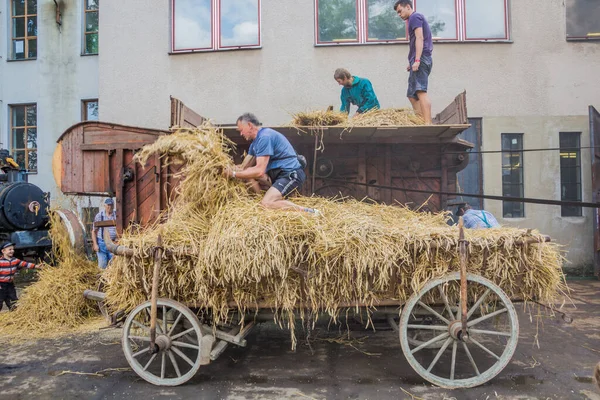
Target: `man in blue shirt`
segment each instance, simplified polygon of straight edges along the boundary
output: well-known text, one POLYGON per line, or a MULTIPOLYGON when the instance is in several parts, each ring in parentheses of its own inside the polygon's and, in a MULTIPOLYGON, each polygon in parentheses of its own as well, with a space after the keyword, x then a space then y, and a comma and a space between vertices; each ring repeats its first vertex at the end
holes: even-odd
POLYGON ((98 228, 94 225, 97 222, 109 220, 116 220, 116 212, 114 209, 114 202, 112 198, 106 198, 104 202, 104 210, 101 210, 95 217, 92 237, 93 245, 93 250, 97 253, 97 257, 99 268, 106 269, 113 256, 111 252, 107 250, 104 240, 104 229, 107 229, 111 240, 115 241, 117 238, 117 234, 116 227, 98 228))
POLYGON ((371 83, 368 79, 355 76, 352 76, 349 71, 343 68, 338 68, 334 74, 334 79, 343 87, 341 93, 341 112, 349 113, 351 104, 358 106, 357 113, 363 113, 372 109, 379 109, 380 105, 374 91, 371 83))
POLYGON ((472 209, 470 205, 465 203, 460 205, 457 210, 456 215, 459 217, 463 216, 464 226, 465 228, 474 229, 482 229, 500 227, 500 225, 492 214, 486 211, 482 210, 476 210, 472 209))
POLYGON ((394 9, 397 13, 399 17, 406 21, 409 34, 409 54, 408 56, 409 64, 406 70, 410 72, 408 84, 407 96, 411 103, 416 113, 422 117, 426 124, 432 124, 431 113, 431 102, 428 96, 428 78, 432 69, 432 56, 433 46, 431 30, 427 21, 423 15, 414 11, 412 0, 398 0, 394 5, 394 9))
POLYGON ((297 205, 286 199, 293 191, 299 189, 306 178, 303 167, 300 163, 297 153, 284 135, 270 128, 263 128, 255 115, 250 113, 245 113, 237 119, 237 129, 245 140, 252 142, 249 149, 249 155, 257 158, 254 166, 244 169, 238 166, 234 169, 225 171, 226 176, 236 179, 267 181, 267 175, 272 183, 260 203, 266 208, 275 209, 289 209, 307 212, 314 214, 321 214, 318 210, 297 205))

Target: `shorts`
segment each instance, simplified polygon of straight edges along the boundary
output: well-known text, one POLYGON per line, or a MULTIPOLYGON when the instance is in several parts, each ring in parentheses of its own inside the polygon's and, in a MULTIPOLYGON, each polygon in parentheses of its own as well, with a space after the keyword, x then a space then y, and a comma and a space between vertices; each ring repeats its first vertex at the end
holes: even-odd
POLYGON ((0 311, 3 307, 4 302, 10 310, 14 309, 15 303, 18 299, 14 282, 8 282, 6 283, 0 283, 0 311))
POLYGON ((412 98, 418 99, 417 92, 420 91, 427 92, 428 88, 428 78, 431 72, 432 68, 432 58, 427 56, 422 56, 420 65, 418 70, 415 72, 411 70, 409 75, 408 84, 407 97, 412 98))
POLYGON ((303 169, 298 169, 290 172, 288 171, 282 171, 277 174, 272 180, 273 182, 272 187, 276 188, 282 195, 283 197, 287 197, 295 190, 300 188, 306 179, 306 176, 303 169))

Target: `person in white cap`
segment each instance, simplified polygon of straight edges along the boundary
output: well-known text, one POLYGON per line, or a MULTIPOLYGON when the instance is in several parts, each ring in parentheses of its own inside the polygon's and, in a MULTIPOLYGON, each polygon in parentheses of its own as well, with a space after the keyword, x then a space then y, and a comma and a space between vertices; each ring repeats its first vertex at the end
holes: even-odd
POLYGON ((110 261, 112 260, 113 255, 106 247, 104 240, 104 229, 107 229, 111 239, 116 241, 117 237, 116 227, 114 226, 105 228, 103 227, 96 227, 96 222, 111 220, 116 220, 116 212, 114 208, 114 202, 112 198, 107 198, 104 202, 104 210, 101 210, 95 217, 92 237, 93 245, 93 250, 97 253, 98 264, 100 268, 105 269, 110 261))

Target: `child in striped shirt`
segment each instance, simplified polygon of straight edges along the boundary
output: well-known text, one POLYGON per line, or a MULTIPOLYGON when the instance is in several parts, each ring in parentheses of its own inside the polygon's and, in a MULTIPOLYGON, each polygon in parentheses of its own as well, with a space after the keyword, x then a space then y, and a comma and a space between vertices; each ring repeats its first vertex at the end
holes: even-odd
POLYGON ((40 268, 40 266, 20 260, 14 257, 14 243, 6 242, 0 248, 2 254, 0 258, 0 310, 1 312, 4 302, 11 311, 15 308, 14 302, 18 301, 14 281, 14 277, 17 271, 24 268, 29 269, 40 268))

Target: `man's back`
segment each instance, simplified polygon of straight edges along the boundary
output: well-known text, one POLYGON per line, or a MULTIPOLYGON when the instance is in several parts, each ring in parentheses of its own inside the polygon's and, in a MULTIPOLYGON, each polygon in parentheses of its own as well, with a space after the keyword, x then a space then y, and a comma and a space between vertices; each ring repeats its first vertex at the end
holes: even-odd
POLYGON ((500 226, 496 219, 492 214, 488 212, 483 210, 478 210, 470 209, 465 211, 463 216, 464 224, 464 228, 475 229, 482 229, 498 227, 500 226))
POLYGON ((301 167, 297 159, 297 155, 293 147, 286 137, 280 133, 270 128, 261 128, 258 133, 256 139, 251 143, 248 154, 257 157, 266 156, 270 157, 267 167, 267 171, 278 168, 285 170, 294 170, 301 167))

